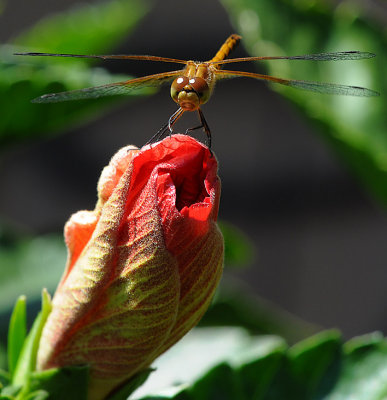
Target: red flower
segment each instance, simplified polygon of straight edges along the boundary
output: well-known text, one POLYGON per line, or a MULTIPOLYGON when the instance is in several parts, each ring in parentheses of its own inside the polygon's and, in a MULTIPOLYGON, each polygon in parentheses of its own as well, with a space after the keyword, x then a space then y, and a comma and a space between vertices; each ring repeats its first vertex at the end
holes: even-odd
POLYGON ((101 399, 136 373, 150 365, 155 358, 165 351, 196 325, 206 310, 221 276, 223 260, 223 238, 216 224, 220 194, 220 183, 217 173, 217 162, 206 147, 188 136, 176 135, 140 150, 129 147, 122 148, 103 171, 98 186, 99 199, 94 211, 80 211, 72 216, 65 226, 65 237, 68 250, 68 263, 53 300, 53 309, 44 328, 38 354, 38 369, 82 364, 89 364, 91 368, 89 399, 101 399))

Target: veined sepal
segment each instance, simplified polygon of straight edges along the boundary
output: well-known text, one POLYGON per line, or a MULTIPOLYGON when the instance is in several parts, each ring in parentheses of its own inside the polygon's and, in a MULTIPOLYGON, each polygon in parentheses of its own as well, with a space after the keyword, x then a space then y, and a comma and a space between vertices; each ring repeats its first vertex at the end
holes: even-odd
POLYGON ((42 309, 36 318, 28 335, 26 335, 26 300, 25 296, 20 296, 16 302, 10 321, 8 336, 8 355, 9 377, 9 385, 2 388, 0 398, 22 400, 39 400, 48 397, 41 391, 30 391, 30 382, 31 376, 36 367, 36 358, 40 339, 43 327, 51 310, 51 299, 46 289, 42 290, 42 309))
POLYGON ((22 349, 18 358, 13 376, 12 377, 12 384, 15 386, 24 386, 26 382, 28 382, 30 374, 35 370, 37 353, 41 334, 45 323, 51 311, 51 298, 46 289, 42 289, 42 309, 36 318, 30 331, 23 344, 22 349))
POLYGON ((9 378, 11 379, 15 372, 18 360, 24 344, 27 334, 26 309, 26 296, 22 295, 17 300, 13 309, 9 325, 8 336, 7 356, 8 360, 8 364, 9 378))

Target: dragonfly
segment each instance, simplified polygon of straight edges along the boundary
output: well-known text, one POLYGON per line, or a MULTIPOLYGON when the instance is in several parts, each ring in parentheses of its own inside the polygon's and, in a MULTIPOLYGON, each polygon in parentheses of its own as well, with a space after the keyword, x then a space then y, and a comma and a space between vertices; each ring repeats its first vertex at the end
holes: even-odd
POLYGON ((149 61, 182 64, 186 66, 182 69, 159 73, 105 85, 63 92, 45 94, 31 101, 35 103, 50 103, 73 100, 96 98, 104 96, 129 94, 133 90, 149 86, 158 86, 168 82, 172 82, 170 91, 172 99, 177 103, 178 108, 171 116, 168 121, 148 142, 149 143, 159 140, 166 132, 173 133, 173 126, 185 112, 197 112, 200 120, 200 125, 186 130, 186 134, 197 129, 203 129, 207 137, 207 146, 211 150, 211 131, 202 111, 201 106, 209 101, 217 81, 221 79, 243 77, 266 81, 299 89, 325 94, 368 97, 380 95, 375 91, 362 87, 320 82, 288 79, 257 73, 223 69, 223 65, 251 61, 286 60, 325 61, 358 60, 371 58, 376 55, 368 52, 354 51, 348 51, 310 54, 295 56, 259 56, 236 58, 227 58, 231 52, 241 40, 241 36, 237 34, 231 34, 226 40, 211 60, 203 62, 147 55, 90 55, 43 53, 30 52, 26 53, 15 53, 15 55, 28 56, 39 56, 89 58, 107 60, 126 60, 149 61))

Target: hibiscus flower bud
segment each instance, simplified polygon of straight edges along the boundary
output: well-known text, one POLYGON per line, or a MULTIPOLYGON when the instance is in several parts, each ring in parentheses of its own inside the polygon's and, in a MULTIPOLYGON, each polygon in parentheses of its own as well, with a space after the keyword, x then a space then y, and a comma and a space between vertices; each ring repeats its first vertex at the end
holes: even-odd
POLYGON ((68 260, 66 268, 53 299, 53 308, 42 333, 38 354, 38 369, 85 364, 90 365, 89 400, 101 400, 135 374, 149 366, 155 358, 165 351, 197 324, 209 305, 222 273, 223 257, 223 239, 216 223, 220 194, 220 183, 217 173, 217 161, 205 146, 187 135, 174 135, 156 144, 149 145, 140 150, 130 146, 121 149, 104 169, 98 184, 98 201, 94 211, 81 211, 73 215, 65 226, 65 238, 68 249, 68 260))

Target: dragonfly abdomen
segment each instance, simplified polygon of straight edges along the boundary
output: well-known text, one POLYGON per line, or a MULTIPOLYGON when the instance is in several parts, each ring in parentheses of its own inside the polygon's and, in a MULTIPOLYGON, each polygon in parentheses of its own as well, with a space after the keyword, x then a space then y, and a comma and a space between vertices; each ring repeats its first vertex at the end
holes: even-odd
MULTIPOLYGON (((219 61, 226 59, 231 52, 238 44, 242 37, 241 36, 236 34, 231 34, 227 39, 216 54, 210 61, 210 62, 219 61)), ((220 68, 220 64, 215 66, 217 67, 215 68, 220 68)))

